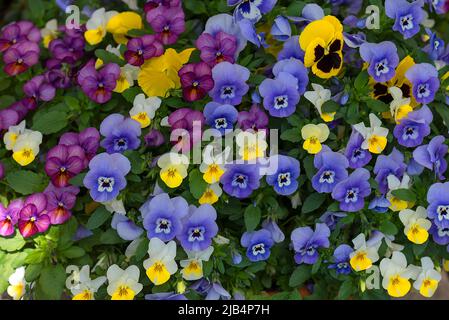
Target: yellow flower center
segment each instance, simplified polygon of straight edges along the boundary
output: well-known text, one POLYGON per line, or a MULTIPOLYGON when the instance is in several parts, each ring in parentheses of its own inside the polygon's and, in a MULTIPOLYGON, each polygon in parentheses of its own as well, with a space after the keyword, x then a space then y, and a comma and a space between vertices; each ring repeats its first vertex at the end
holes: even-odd
POLYGON ((170 273, 168 271, 165 266, 165 264, 160 261, 156 262, 152 265, 152 266, 147 269, 146 273, 149 279, 156 285, 160 285, 168 281, 170 277, 170 273))
POLYGON ((352 268, 357 271, 362 271, 367 269, 371 267, 372 263, 371 259, 368 258, 367 253, 366 251, 362 251, 358 252, 351 258, 350 263, 352 268))
POLYGON ((113 294, 111 300, 133 300, 135 295, 135 293, 130 287, 126 286, 122 285, 124 286, 119 286, 113 294))
POLYGON ((92 292, 88 290, 84 290, 84 291, 76 295, 71 299, 73 300, 93 300, 93 296, 92 292))

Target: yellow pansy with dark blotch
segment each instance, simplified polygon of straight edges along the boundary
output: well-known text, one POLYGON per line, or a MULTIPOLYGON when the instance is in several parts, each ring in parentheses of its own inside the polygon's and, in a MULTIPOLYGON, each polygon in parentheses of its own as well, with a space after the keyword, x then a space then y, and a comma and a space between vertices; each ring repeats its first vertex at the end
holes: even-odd
POLYGON ((339 20, 333 16, 326 16, 319 20, 314 21, 307 25, 299 37, 300 47, 305 52, 304 61, 304 65, 307 67, 311 67, 314 74, 321 78, 327 79, 338 74, 342 68, 343 60, 342 52, 343 44, 343 28, 339 20))

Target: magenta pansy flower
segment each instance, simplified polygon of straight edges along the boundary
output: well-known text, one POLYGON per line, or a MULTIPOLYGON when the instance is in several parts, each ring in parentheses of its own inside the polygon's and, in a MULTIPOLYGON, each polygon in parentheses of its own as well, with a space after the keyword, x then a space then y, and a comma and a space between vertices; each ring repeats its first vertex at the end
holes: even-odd
POLYGON ((74 186, 69 186, 61 188, 58 188, 51 184, 44 190, 47 200, 47 204, 46 209, 52 225, 62 224, 70 218, 72 214, 71 210, 74 206, 76 201, 76 197, 79 192, 79 188, 74 186))
POLYGON ((8 75, 13 76, 17 75, 24 72, 29 68, 38 63, 40 50, 38 45, 36 43, 28 41, 24 41, 17 44, 13 46, 6 51, 3 56, 3 60, 5 64, 4 70, 8 75))
POLYGON ((186 101, 190 102, 194 101, 199 100, 205 97, 209 91, 213 88, 214 82, 212 78, 211 69, 205 62, 200 62, 195 64, 188 64, 184 66, 180 69, 178 73, 180 80, 183 92, 183 96, 186 101))
POLYGON ((200 56, 202 60, 212 67, 221 62, 226 61, 231 63, 235 63, 235 57, 237 45, 237 40, 235 36, 226 33, 221 31, 213 35, 208 33, 204 33, 200 35, 196 41, 196 46, 201 52, 200 56))
POLYGON ((23 206, 23 199, 17 199, 10 202, 6 209, 0 202, 0 235, 6 237, 12 235, 15 231, 14 227, 17 223, 19 218, 19 214, 23 206))
POLYGON ((145 60, 162 55, 164 51, 164 48, 161 42, 157 39, 155 35, 146 35, 139 38, 134 38, 128 41, 127 46, 127 51, 125 51, 124 56, 128 63, 135 66, 140 66, 144 64, 145 60))
POLYGON ((51 149, 47 154, 45 168, 46 174, 50 177, 53 184, 57 187, 65 187, 69 184, 69 180, 80 173, 85 167, 85 159, 84 150, 80 146, 74 145, 70 146, 62 145, 57 145, 51 149))
POLYGON ((27 197, 21 210, 19 216, 18 224, 19 230, 23 237, 27 238, 32 236, 38 233, 46 232, 50 225, 50 219, 48 215, 46 210, 47 204, 47 199, 44 193, 37 193, 27 197))

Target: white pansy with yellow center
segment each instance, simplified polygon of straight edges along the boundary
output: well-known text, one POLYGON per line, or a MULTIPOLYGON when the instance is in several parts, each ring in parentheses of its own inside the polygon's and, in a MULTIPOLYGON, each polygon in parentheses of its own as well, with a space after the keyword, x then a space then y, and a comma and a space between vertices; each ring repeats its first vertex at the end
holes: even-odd
POLYGON ((217 202, 219 198, 222 194, 222 190, 219 184, 220 183, 215 183, 208 186, 201 197, 200 196, 199 203, 202 204, 211 204, 211 205, 217 202))
POLYGON ((106 11, 105 8, 100 8, 93 12, 89 20, 87 21, 86 26, 87 31, 83 34, 86 40, 90 45, 95 45, 101 42, 106 35, 107 31, 106 27, 110 19, 119 13, 115 11, 106 11))
POLYGON ((15 300, 20 300, 23 296, 25 293, 26 289, 25 272, 25 268, 23 267, 19 267, 10 275, 8 280, 9 284, 7 291, 8 295, 12 297, 15 300))
POLYGON ((134 83, 137 79, 140 71, 139 67, 134 66, 129 64, 127 64, 120 68, 121 72, 119 78, 117 79, 117 83, 115 89, 113 90, 114 92, 121 93, 133 86, 134 86, 134 83))
POLYGON ((413 111, 413 108, 411 106, 411 99, 409 98, 403 98, 402 90, 397 87, 390 87, 388 90, 393 99, 390 103, 390 109, 391 115, 397 124, 399 123, 402 118, 406 117, 409 112, 413 111))
POLYGON ((155 237, 150 239, 148 252, 149 256, 143 263, 147 275, 151 282, 157 285, 161 285, 168 281, 171 275, 175 273, 178 269, 175 259, 176 255, 176 244, 174 241, 170 241, 166 244, 160 239, 155 237))
POLYGON ((189 281, 202 279, 203 275, 203 261, 208 261, 210 257, 214 250, 215 249, 211 246, 206 249, 202 251, 186 251, 188 258, 179 262, 182 268, 181 273, 184 279, 189 281))
POLYGON ((361 144, 362 149, 368 150, 372 153, 377 154, 381 153, 385 149, 387 142, 387 137, 389 130, 386 128, 381 127, 382 123, 378 117, 372 113, 370 113, 369 118, 370 122, 370 126, 367 128, 363 122, 353 125, 354 129, 360 133, 364 139, 362 146, 361 144))
POLYGON ((331 91, 318 84, 312 83, 313 91, 306 91, 303 96, 308 100, 314 105, 321 117, 325 122, 329 122, 334 120, 335 112, 331 113, 322 113, 322 107, 325 103, 331 99, 331 91))
POLYGON ((268 147, 266 140, 266 135, 265 131, 252 132, 248 131, 243 131, 238 133, 236 137, 236 142, 238 150, 238 154, 241 159, 246 160, 254 160, 265 156, 265 152, 268 147))
POLYGON ((409 189, 410 185, 410 177, 405 173, 403 176, 402 180, 400 180, 394 175, 390 174, 387 178, 388 187, 389 191, 386 197, 390 201, 390 206, 389 208, 393 211, 400 211, 407 208, 409 204, 407 201, 399 199, 392 194, 392 191, 400 189, 409 189))
POLYGON ((161 104, 161 99, 157 97, 151 97, 145 98, 145 94, 141 93, 136 96, 133 103, 133 106, 129 113, 131 118, 139 122, 142 128, 145 128, 149 126, 151 122, 155 115, 155 113, 159 108, 161 104))
POLYGON ((58 24, 57 19, 52 19, 48 21, 43 29, 41 29, 41 35, 43 39, 43 43, 45 48, 49 48, 48 47, 51 41, 57 38, 59 33, 58 28, 58 24))
POLYGON ((316 154, 321 151, 322 147, 322 143, 326 141, 329 136, 330 131, 327 125, 321 123, 316 125, 314 124, 308 124, 301 128, 301 134, 304 141, 303 145, 303 149, 307 151, 310 154, 316 154))
POLYGON ((407 266, 407 261, 405 256, 402 252, 394 251, 391 258, 384 258, 380 263, 380 270, 383 277, 382 282, 383 288, 387 290, 388 294, 393 297, 402 297, 406 295, 409 291, 411 287, 409 279, 416 279, 419 272, 419 268, 413 265, 407 266))
POLYGON ((143 289, 143 285, 139 283, 140 271, 138 267, 134 265, 129 266, 127 269, 123 270, 118 265, 114 264, 109 267, 107 271, 107 277, 109 284, 107 288, 107 293, 111 296, 111 300, 133 300, 135 296, 143 289))
POLYGON ((419 290, 420 294, 428 298, 432 297, 436 290, 441 279, 441 273, 435 270, 433 262, 430 257, 422 257, 421 260, 421 270, 417 277, 415 283, 414 281, 413 287, 417 290, 419 290))
POLYGON ((171 188, 175 188, 179 186, 187 175, 187 171, 189 164, 189 159, 184 155, 172 152, 170 152, 161 156, 158 160, 157 164, 161 168, 160 175, 161 178, 166 185, 171 188))
POLYGON ((26 124, 25 119, 18 124, 18 125, 9 127, 7 132, 4 135, 3 140, 5 144, 5 148, 8 150, 12 150, 19 136, 27 131, 30 131, 25 128, 26 124))
POLYGON ((399 212, 399 216, 401 221, 404 225, 404 232, 408 239, 412 242, 416 244, 422 244, 426 242, 429 236, 428 230, 429 230, 431 226, 431 222, 427 218, 427 211, 425 207, 420 206, 414 211, 409 209, 405 209, 399 212))
POLYGON ((218 182, 225 171, 225 166, 226 160, 230 153, 230 149, 228 146, 222 153, 219 145, 210 144, 205 147, 203 154, 202 161, 199 167, 199 171, 203 173, 203 178, 208 184, 212 184, 218 182))
POLYGON ((100 287, 105 283, 107 278, 105 276, 101 276, 93 280, 90 277, 90 269, 89 265, 86 265, 81 268, 79 275, 79 281, 77 284, 70 288, 71 292, 73 296, 72 300, 94 300, 94 296, 100 287))
POLYGON ((35 158, 39 152, 39 147, 42 142, 42 134, 37 131, 26 130, 25 132, 18 137, 12 149, 13 153, 13 158, 16 162, 22 166, 25 166, 33 162, 35 158))
POLYGON ((378 250, 381 244, 381 241, 377 241, 373 243, 367 243, 365 236, 362 232, 355 238, 352 241, 354 245, 354 251, 350 255, 350 264, 352 268, 356 271, 361 271, 369 269, 372 265, 375 262, 379 259, 378 250))

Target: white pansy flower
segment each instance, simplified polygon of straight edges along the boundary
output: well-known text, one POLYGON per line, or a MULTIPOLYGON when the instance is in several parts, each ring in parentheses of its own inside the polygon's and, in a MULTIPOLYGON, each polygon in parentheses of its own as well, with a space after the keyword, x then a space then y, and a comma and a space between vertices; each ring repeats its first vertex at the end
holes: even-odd
POLYGON ((331 122, 334 118, 335 112, 331 113, 322 113, 322 107, 325 103, 331 99, 331 91, 318 84, 312 83, 313 91, 306 91, 303 96, 308 100, 314 105, 321 117, 325 122, 331 122))
POLYGON ((109 267, 107 271, 107 277, 109 284, 107 288, 107 292, 111 297, 112 300, 133 300, 135 296, 143 289, 143 285, 139 283, 140 271, 138 267, 134 265, 129 266, 126 270, 121 269, 118 265, 114 264, 109 267))
POLYGON ((26 126, 26 121, 24 120, 17 125, 8 127, 8 131, 4 134, 3 140, 5 144, 5 148, 8 150, 12 150, 19 136, 27 131, 28 130, 24 127, 26 126))
POLYGON ((389 191, 386 196, 390 203, 390 207, 389 208, 394 211, 399 211, 407 208, 408 204, 408 202, 395 197, 392 193, 392 191, 400 189, 409 189, 410 185, 410 177, 405 173, 403 176, 402 180, 400 180, 394 175, 390 174, 387 178, 388 187, 389 191))
POLYGON ((25 293, 26 286, 25 275, 25 269, 24 267, 20 267, 15 270, 13 274, 10 275, 8 280, 9 284, 7 291, 8 295, 12 297, 15 300, 20 300, 23 296, 25 293))
POLYGON ((414 288, 419 291, 421 295, 428 298, 432 297, 436 290, 441 279, 441 273, 434 269, 434 265, 430 257, 422 257, 421 260, 421 269, 413 285, 414 288))
POLYGON ((409 209, 405 209, 399 212, 399 217, 401 221, 404 225, 404 233, 410 241, 417 244, 421 244, 427 241, 429 235, 428 231, 431 226, 431 222, 427 218, 427 211, 425 207, 420 206, 414 211, 409 209))
POLYGON ((106 27, 109 20, 114 16, 119 13, 115 11, 106 11, 105 8, 100 8, 93 12, 90 18, 85 25, 87 30, 84 35, 87 42, 91 45, 95 45, 101 42, 106 35, 106 27))
POLYGON ((179 262, 182 268, 181 273, 184 279, 188 281, 201 279, 203 276, 203 261, 208 261, 210 257, 214 250, 215 249, 211 246, 206 249, 201 251, 186 251, 188 258, 179 262))
POLYGON ((90 268, 87 264, 80 269, 79 275, 79 282, 74 286, 70 288, 71 292, 73 296, 72 300, 94 300, 94 295, 102 285, 106 282, 106 276, 101 276, 93 280, 91 279, 90 274, 90 268))
POLYGON ((354 247, 354 251, 350 255, 350 263, 352 268, 357 271, 362 271, 370 268, 374 262, 375 262, 379 259, 378 250, 381 244, 381 241, 377 241, 373 243, 371 242, 367 242, 364 234, 362 233, 352 240, 354 247))
POLYGON ((175 261, 176 253, 176 244, 174 241, 170 241, 166 244, 160 239, 155 237, 150 239, 149 248, 148 250, 149 258, 144 261, 143 265, 146 271, 148 278, 156 285, 160 285, 168 281, 171 275, 177 271, 178 267, 175 261))
POLYGON ((157 97, 150 97, 146 98, 144 93, 137 95, 134 100, 132 108, 129 113, 132 119, 136 120, 140 123, 142 128, 145 128, 149 126, 151 122, 155 115, 155 113, 159 108, 161 104, 161 99, 157 97))
POLYGON ((117 200, 116 198, 107 202, 103 203, 105 207, 106 210, 113 214, 116 213, 123 215, 126 215, 126 210, 124 206, 124 204, 122 200, 117 200))
POLYGON ((402 90, 397 87, 390 87, 388 90, 393 99, 390 103, 390 111, 391 115, 395 120, 397 124, 398 124, 400 120, 406 116, 409 112, 413 111, 413 109, 410 104, 411 104, 411 99, 409 98, 404 98, 403 95, 402 90))
POLYGON ((44 46, 47 48, 52 40, 56 39, 59 33, 58 28, 58 24, 57 19, 52 19, 48 21, 43 29, 41 29, 41 35, 43 39, 44 46))
POLYGON ((266 140, 266 131, 258 131, 254 133, 249 131, 243 131, 238 133, 236 137, 236 142, 238 149, 238 154, 242 160, 254 160, 265 156, 265 152, 268 147, 266 140))
POLYGON ((372 153, 378 154, 383 151, 387 143, 387 137, 389 130, 381 126, 382 124, 381 120, 374 114, 370 112, 369 118, 370 122, 370 126, 367 128, 363 122, 356 124, 353 126, 355 130, 361 134, 364 139, 362 146, 361 144, 362 149, 368 150, 372 153))

